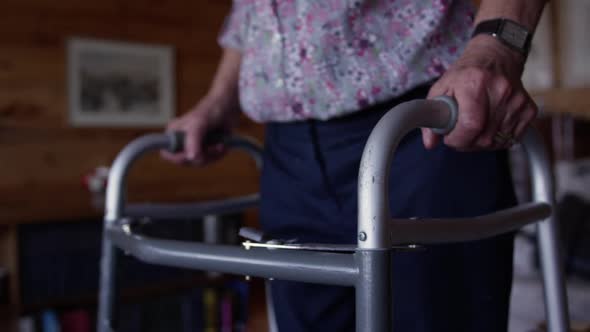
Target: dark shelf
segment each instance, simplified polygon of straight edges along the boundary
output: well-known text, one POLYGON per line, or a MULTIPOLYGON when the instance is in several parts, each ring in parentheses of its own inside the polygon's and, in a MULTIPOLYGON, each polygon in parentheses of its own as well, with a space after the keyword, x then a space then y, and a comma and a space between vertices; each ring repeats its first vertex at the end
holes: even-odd
MULTIPOLYGON (((185 276, 131 288, 126 288, 120 292, 119 298, 122 303, 140 302, 146 299, 173 294, 197 287, 219 287, 232 278, 228 276, 222 275, 218 277, 211 277, 201 272, 189 277, 185 276)), ((36 312, 47 308, 62 309, 73 307, 95 307, 97 304, 97 293, 91 294, 81 294, 78 296, 72 296, 50 299, 43 301, 26 304, 23 304, 20 310, 20 315, 36 312)))

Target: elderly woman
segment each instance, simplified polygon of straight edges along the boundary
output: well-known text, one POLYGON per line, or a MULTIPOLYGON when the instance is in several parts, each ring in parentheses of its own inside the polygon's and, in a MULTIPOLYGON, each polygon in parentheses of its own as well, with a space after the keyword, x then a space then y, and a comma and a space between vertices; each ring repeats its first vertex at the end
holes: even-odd
MULTIPOLYGON (((546 1, 540 0, 482 0, 477 13, 469 0, 235 0, 219 40, 225 51, 208 93, 188 113, 170 123, 168 129, 186 131, 186 151, 164 157, 174 162, 201 165, 224 154, 223 146, 202 146, 203 136, 213 130, 230 130, 241 108, 252 120, 266 123, 264 166, 261 178, 261 223, 266 233, 278 238, 296 238, 303 242, 355 243, 357 175, 362 149, 373 126, 386 111, 406 100, 451 95, 459 104, 458 124, 444 139, 425 129, 410 133, 399 146, 392 166, 390 203, 394 217, 467 217, 491 212, 515 204, 507 163, 506 149, 517 141, 538 111, 520 80, 532 35, 546 1)), ((424 251, 397 254, 393 260, 395 305, 393 316, 396 331, 506 331, 512 272, 513 236, 506 235, 483 241, 430 247, 424 251)), ((279 331, 354 331, 354 289, 275 281, 270 285, 279 331)))

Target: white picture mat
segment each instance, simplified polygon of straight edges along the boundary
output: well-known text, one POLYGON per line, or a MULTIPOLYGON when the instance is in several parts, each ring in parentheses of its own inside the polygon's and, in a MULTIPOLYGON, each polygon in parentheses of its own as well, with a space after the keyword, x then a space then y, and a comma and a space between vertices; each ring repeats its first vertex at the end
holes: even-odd
MULTIPOLYGON (((148 45, 144 44, 73 38, 68 41, 67 49, 68 61, 68 82, 69 116, 70 124, 74 126, 129 126, 133 127, 144 126, 161 126, 165 124, 173 117, 175 105, 174 90, 174 70, 173 51, 171 47, 163 45, 148 45), (115 76, 129 85, 142 86, 151 86, 150 90, 152 94, 149 102, 144 102, 136 97, 131 96, 128 107, 121 107, 121 102, 110 93, 96 93, 99 106, 89 108, 87 98, 83 97, 83 85, 87 86, 89 75, 93 79, 97 77, 105 81, 115 76)), ((135 88, 141 96, 142 90, 135 88)))

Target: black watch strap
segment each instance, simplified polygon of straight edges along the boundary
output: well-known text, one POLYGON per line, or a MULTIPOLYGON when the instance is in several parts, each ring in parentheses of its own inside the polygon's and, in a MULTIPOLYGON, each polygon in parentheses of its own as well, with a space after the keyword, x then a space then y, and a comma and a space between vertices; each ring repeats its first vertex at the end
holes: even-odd
POLYGON ((472 37, 482 33, 488 34, 494 36, 505 45, 521 53, 526 57, 529 52, 532 39, 532 33, 527 28, 516 22, 503 18, 481 21, 476 27, 472 35, 472 37))

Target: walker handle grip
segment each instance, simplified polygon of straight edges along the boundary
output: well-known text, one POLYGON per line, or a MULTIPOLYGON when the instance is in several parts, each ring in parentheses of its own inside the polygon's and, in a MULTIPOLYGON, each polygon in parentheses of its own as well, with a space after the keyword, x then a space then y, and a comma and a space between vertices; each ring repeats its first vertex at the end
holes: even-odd
POLYGON ((433 100, 441 101, 446 103, 450 112, 448 122, 445 128, 432 128, 431 130, 436 134, 445 135, 451 132, 454 128, 457 122, 459 110, 457 101, 451 96, 442 95, 434 98, 433 100))
MULTIPOLYGON (((167 150, 172 153, 178 153, 184 151, 186 132, 178 131, 173 131, 166 134, 169 136, 169 146, 167 150)), ((227 138, 229 137, 225 131, 221 130, 212 130, 206 134, 203 140, 203 146, 209 146, 220 143, 226 143, 227 138)))

